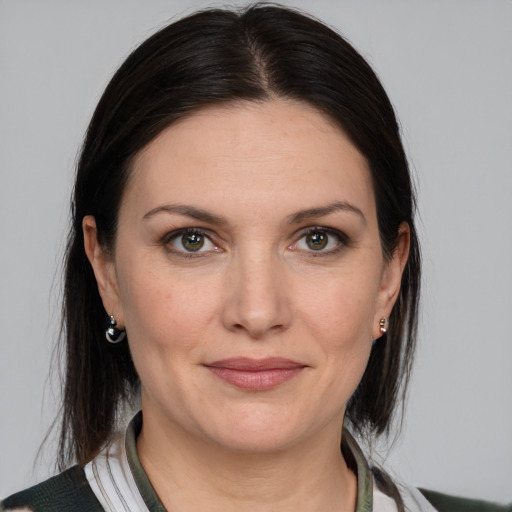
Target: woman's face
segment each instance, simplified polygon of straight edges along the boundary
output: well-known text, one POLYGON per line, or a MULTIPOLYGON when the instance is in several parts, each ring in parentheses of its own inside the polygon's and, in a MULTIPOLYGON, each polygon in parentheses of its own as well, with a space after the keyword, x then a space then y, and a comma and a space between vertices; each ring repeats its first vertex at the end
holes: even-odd
POLYGON ((183 433, 235 450, 275 451, 318 436, 339 435, 346 405, 363 375, 373 339, 380 337, 379 320, 389 315, 397 294, 407 250, 407 232, 400 239, 399 249, 391 261, 384 260, 379 238, 374 195, 367 163, 345 135, 323 116, 301 103, 278 100, 264 103, 242 103, 204 109, 166 129, 138 155, 121 205, 115 255, 110 259, 95 242, 94 219, 84 219, 87 252, 94 266, 106 311, 114 314, 120 326, 126 327, 133 360, 141 380, 144 421, 165 426, 169 432, 183 433))

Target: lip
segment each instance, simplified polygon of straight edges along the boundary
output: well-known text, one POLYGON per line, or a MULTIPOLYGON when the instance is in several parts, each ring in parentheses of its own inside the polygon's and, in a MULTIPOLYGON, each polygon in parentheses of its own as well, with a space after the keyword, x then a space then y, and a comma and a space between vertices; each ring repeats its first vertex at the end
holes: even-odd
POLYGON ((299 362, 284 358, 276 357, 260 359, 244 358, 236 358, 224 359, 203 365, 215 375, 227 383, 239 388, 252 391, 263 391, 272 389, 295 377, 307 366, 299 362))

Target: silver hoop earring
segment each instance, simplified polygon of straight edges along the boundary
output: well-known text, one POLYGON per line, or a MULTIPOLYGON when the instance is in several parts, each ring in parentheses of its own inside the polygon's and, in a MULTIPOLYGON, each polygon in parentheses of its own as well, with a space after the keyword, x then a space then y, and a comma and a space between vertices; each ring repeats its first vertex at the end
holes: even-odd
POLYGON ((380 332, 385 335, 389 327, 389 319, 384 317, 380 319, 379 326, 380 332))
POLYGON ((117 323, 114 316, 112 314, 109 319, 108 326, 105 333, 106 338, 109 343, 115 344, 119 343, 125 339, 126 335, 126 330, 117 328, 117 323))

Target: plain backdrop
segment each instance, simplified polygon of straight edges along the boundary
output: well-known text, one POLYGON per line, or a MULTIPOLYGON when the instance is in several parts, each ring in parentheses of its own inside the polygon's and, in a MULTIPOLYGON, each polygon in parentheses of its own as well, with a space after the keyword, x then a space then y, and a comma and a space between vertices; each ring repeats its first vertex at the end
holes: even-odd
MULTIPOLYGON (((385 465, 407 482, 457 494, 506 501, 512 500, 512 85, 512 2, 508 0, 392 0, 318 0, 311 2, 298 0, 282 2, 305 9, 339 29, 363 53, 379 74, 397 110, 419 192, 419 225, 424 253, 423 312, 420 328, 420 343, 402 435, 385 458, 385 465)), ((6 495, 51 474, 54 445, 50 442, 34 467, 35 455, 55 414, 58 392, 57 379, 47 381, 52 349, 58 333, 61 260, 76 153, 95 104, 112 73, 135 46, 170 19, 203 7, 220 3, 178 0, 88 0, 0 0, 0 495, 6 495)))

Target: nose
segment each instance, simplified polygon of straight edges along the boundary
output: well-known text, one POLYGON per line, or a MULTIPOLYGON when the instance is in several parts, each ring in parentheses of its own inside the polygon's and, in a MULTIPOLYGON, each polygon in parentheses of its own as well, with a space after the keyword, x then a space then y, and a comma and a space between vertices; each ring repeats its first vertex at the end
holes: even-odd
POLYGON ((245 332, 251 339, 262 339, 288 328, 291 318, 291 311, 283 269, 278 259, 270 254, 247 257, 239 256, 233 263, 229 271, 227 300, 225 301, 223 313, 223 321, 225 328, 231 331, 245 332))

